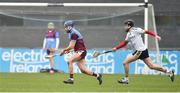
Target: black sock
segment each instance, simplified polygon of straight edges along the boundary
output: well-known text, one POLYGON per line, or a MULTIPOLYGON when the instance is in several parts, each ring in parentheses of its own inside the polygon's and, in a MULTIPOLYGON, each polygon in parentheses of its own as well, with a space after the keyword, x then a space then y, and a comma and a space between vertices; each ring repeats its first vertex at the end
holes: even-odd
POLYGON ((54 68, 52 68, 49 70, 54 70, 54 68))
POLYGON ((97 77, 97 74, 93 72, 93 76, 97 77))
POLYGON ((73 74, 70 74, 70 78, 73 78, 73 74))

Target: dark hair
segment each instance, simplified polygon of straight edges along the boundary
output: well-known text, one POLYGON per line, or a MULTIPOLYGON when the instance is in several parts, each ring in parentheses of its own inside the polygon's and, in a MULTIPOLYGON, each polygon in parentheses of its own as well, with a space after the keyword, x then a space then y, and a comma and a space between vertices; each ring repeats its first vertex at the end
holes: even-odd
POLYGON ((134 25, 134 21, 131 19, 129 19, 125 21, 124 24, 127 25, 131 26, 132 28, 134 25))

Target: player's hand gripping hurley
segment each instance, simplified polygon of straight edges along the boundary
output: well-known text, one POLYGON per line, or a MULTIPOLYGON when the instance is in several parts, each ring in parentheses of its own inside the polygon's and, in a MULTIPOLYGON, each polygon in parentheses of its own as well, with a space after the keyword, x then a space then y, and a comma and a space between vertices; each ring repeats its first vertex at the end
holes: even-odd
POLYGON ((99 56, 100 55, 112 52, 114 52, 114 50, 107 50, 109 51, 101 52, 96 52, 98 51, 94 52, 93 56, 94 58, 99 56))
POLYGON ((67 54, 74 51, 72 50, 68 51, 63 54, 59 53, 61 50, 56 50, 58 53, 51 55, 46 55, 45 58, 55 57, 56 56, 64 56, 62 55, 67 54))

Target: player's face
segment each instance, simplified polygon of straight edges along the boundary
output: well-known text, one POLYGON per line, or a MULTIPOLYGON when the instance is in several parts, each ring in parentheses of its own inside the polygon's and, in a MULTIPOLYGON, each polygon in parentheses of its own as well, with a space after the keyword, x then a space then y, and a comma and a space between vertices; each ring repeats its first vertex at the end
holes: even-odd
POLYGON ((132 26, 126 25, 125 24, 124 28, 127 33, 131 27, 132 26))
POLYGON ((48 25, 48 29, 51 30, 55 29, 55 27, 50 25, 49 27, 48 25))
POLYGON ((70 26, 66 26, 65 29, 65 30, 68 34, 71 30, 73 28, 70 26))

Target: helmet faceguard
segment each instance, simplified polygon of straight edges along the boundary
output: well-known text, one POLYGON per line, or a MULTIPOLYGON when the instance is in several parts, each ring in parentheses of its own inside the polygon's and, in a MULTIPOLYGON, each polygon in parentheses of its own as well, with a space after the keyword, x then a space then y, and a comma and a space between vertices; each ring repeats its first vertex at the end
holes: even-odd
POLYGON ((65 31, 68 33, 70 33, 70 32, 74 25, 74 22, 72 20, 68 20, 64 22, 65 31))

